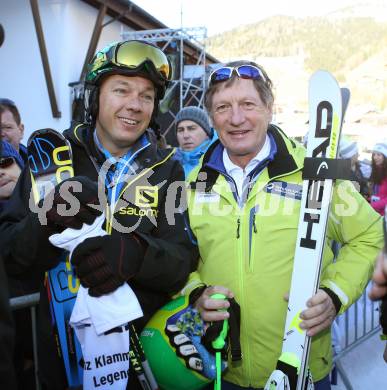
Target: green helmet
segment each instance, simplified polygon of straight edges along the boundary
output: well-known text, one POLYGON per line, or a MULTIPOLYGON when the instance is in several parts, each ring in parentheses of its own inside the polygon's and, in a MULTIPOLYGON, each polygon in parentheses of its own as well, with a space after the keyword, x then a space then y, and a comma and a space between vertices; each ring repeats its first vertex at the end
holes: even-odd
POLYGON ((171 65, 166 55, 157 47, 147 42, 135 40, 116 42, 109 45, 97 52, 88 67, 88 71, 85 78, 85 95, 84 102, 87 113, 90 118, 95 119, 98 111, 98 96, 99 86, 103 76, 110 74, 118 74, 132 76, 140 76, 148 79, 154 84, 156 91, 155 111, 153 116, 156 116, 158 103, 163 98, 172 76, 172 70, 171 65))
POLYGON ((150 320, 144 329, 141 334, 141 340, 145 353, 157 382, 162 389, 169 390, 194 390, 203 388, 211 382, 209 379, 192 369, 187 368, 185 360, 181 357, 177 356, 175 349, 171 344, 170 339, 166 333, 166 328, 170 319, 178 316, 189 307, 189 297, 181 296, 162 307, 150 320))
POLYGON ((97 85, 103 75, 110 74, 139 75, 149 79, 154 83, 158 91, 158 96, 160 100, 163 96, 168 83, 171 79, 171 66, 167 56, 158 47, 144 41, 132 40, 127 41, 112 43, 97 53, 89 65, 88 72, 86 76, 86 83, 97 85))

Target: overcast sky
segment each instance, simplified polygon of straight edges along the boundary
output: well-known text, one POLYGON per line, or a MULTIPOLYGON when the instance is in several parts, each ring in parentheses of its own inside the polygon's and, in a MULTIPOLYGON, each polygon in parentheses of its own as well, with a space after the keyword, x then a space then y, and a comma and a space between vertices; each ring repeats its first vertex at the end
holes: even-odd
POLYGON ((332 11, 357 3, 366 3, 371 2, 380 4, 385 3, 387 8, 387 1, 383 0, 318 0, 267 0, 263 1, 251 0, 169 0, 163 1, 155 0, 136 0, 132 1, 172 29, 181 27, 181 19, 183 22, 183 27, 199 27, 203 26, 207 27, 207 34, 210 36, 223 31, 229 30, 239 25, 253 23, 272 15, 281 14, 304 17, 304 16, 323 15, 332 11), (181 18, 181 9, 183 13, 181 18))

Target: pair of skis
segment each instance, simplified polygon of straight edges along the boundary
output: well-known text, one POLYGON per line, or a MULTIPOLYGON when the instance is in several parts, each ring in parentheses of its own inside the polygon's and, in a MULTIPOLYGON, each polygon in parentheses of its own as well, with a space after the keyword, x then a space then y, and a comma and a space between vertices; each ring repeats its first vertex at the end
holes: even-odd
MULTIPOLYGON (((58 266, 47 273, 46 286, 49 299, 52 320, 59 353, 64 363, 68 385, 73 388, 83 384, 82 352, 79 342, 69 322, 79 287, 80 283, 69 260, 68 252, 61 256, 58 266)), ((38 203, 59 183, 74 176, 71 146, 67 139, 61 134, 52 129, 43 129, 33 132, 28 141, 28 155, 34 201, 38 203)), ((144 390, 158 390, 158 386, 151 371, 134 325, 130 324, 130 339, 131 343, 130 360, 139 381, 144 390)))
POLYGON ((311 339, 299 325, 301 321, 299 317, 301 312, 305 309, 306 301, 316 293, 319 287, 322 258, 328 217, 335 175, 331 173, 336 169, 339 142, 343 118, 350 97, 349 90, 345 88, 341 90, 337 82, 331 74, 325 71, 318 71, 312 75, 309 86, 309 102, 310 112, 308 140, 303 179, 303 188, 294 263, 289 298, 288 309, 283 340, 282 352, 277 363, 277 368, 270 377, 264 390, 312 390, 314 387, 308 366, 311 339))

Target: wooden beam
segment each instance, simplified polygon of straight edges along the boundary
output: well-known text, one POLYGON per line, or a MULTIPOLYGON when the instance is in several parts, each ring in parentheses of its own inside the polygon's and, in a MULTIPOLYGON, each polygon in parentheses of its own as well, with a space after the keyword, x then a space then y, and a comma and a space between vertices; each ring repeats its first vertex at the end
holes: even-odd
MULTIPOLYGON (((116 18, 122 23, 136 31, 141 30, 162 29, 168 27, 149 14, 141 8, 132 2, 124 2, 116 0, 81 0, 97 9, 102 4, 107 4, 107 9, 106 13, 114 18, 116 18)), ((184 53, 187 57, 188 63, 195 64, 198 56, 198 48, 193 43, 186 41, 184 45, 184 53)), ((206 54, 206 63, 218 63, 219 61, 214 57, 207 53, 206 54)))
POLYGON ((123 16, 119 18, 121 22, 127 25, 135 30, 143 30, 159 28, 164 28, 168 27, 158 21, 150 15, 146 18, 138 11, 142 9, 133 3, 128 1, 124 2, 108 0, 82 0, 95 8, 99 8, 100 4, 106 4, 108 8, 107 13, 114 18, 118 16, 123 16))
POLYGON ((96 50, 97 45, 100 37, 103 26, 103 21, 106 14, 107 7, 105 3, 100 6, 94 28, 89 45, 88 49, 80 76, 80 80, 83 80, 86 74, 88 65, 91 61, 96 50))
POLYGON ((52 79, 46 47, 44 37, 39 10, 38 0, 30 0, 31 8, 33 16, 40 52, 44 71, 49 98, 51 106, 52 114, 54 118, 61 118, 61 113, 58 108, 54 87, 52 79))
POLYGON ((4 30, 2 25, 0 23, 0 47, 1 47, 4 41, 5 35, 4 30))

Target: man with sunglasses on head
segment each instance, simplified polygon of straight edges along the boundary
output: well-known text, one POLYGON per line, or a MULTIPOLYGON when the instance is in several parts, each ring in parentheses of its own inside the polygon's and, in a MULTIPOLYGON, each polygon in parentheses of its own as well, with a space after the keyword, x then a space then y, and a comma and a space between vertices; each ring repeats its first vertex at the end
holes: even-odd
MULTIPOLYGON (((282 130, 271 123, 274 99, 271 80, 261 67, 251 61, 237 61, 215 70, 211 75, 205 97, 205 105, 220 139, 206 151, 200 165, 189 176, 188 204, 191 230, 197 241, 201 259, 196 273, 191 274, 189 285, 182 292, 189 294, 206 322, 220 321, 228 318, 229 301, 210 298, 215 293, 222 293, 228 298, 234 298, 241 305, 240 338, 242 350, 242 362, 232 362, 229 356, 228 367, 223 376, 222 390, 263 389, 274 368, 281 353, 287 306, 286 298, 290 288, 300 208, 303 163, 305 155, 304 147, 288 138, 282 130)), ((329 222, 320 288, 316 294, 307 301, 300 326, 313 336, 310 366, 316 390, 330 390, 329 374, 332 364, 330 326, 335 316, 349 307, 360 295, 368 281, 375 257, 382 243, 380 218, 348 182, 343 182, 357 211, 348 216, 336 214, 336 204, 341 203, 336 190, 332 202, 332 217, 329 222), (342 243, 343 247, 335 264, 328 244, 332 239, 342 243)))
MULTIPOLYGON (((85 86, 85 102, 87 123, 78 125, 64 132, 72 147, 75 177, 59 184, 54 190, 53 205, 46 213, 47 225, 42 227, 36 213, 29 211, 28 203, 31 189, 30 173, 25 170, 12 198, 13 209, 1 217, 0 237, 7 236, 4 254, 7 265, 14 274, 29 272, 43 272, 55 266, 61 252, 49 243, 48 237, 55 232, 61 232, 66 228, 80 228, 83 223, 90 224, 102 213, 104 200, 99 199, 97 180, 104 185, 107 199, 105 227, 108 235, 89 238, 76 247, 71 259, 81 284, 89 289, 89 294, 96 297, 111 293, 127 281, 139 300, 144 316, 135 322, 139 332, 154 312, 169 300, 171 295, 183 286, 189 274, 196 266, 197 252, 191 243, 185 229, 185 219, 181 210, 185 210, 182 198, 174 192, 168 203, 168 189, 177 182, 184 182, 184 173, 179 163, 173 159, 174 150, 160 150, 157 146, 155 135, 152 130, 158 110, 158 103, 163 96, 171 78, 171 68, 166 55, 157 47, 142 41, 126 41, 110 45, 97 53, 90 64, 85 86), (60 206, 66 205, 67 211, 72 205, 68 198, 76 199, 79 211, 74 215, 61 216, 60 206), (64 185, 75 188, 65 196, 64 185)), ((45 362, 39 364, 42 383, 49 389, 62 389, 67 387, 62 365, 55 350, 52 327, 46 321, 43 326, 42 336, 46 346, 45 351, 39 350, 45 362)), ((128 389, 141 388, 132 373, 129 377, 128 389)), ((41 294, 42 305, 47 309, 46 294, 41 294)))

